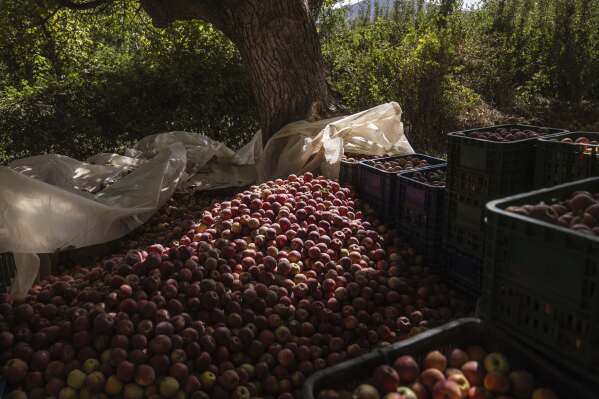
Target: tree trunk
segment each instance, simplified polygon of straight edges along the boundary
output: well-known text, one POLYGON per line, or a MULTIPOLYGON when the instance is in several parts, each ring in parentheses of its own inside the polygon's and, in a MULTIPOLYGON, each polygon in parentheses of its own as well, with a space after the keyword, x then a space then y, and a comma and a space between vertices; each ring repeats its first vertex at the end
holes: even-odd
POLYGON ((232 13, 227 33, 237 46, 248 69, 253 90, 260 114, 261 125, 266 139, 286 124, 292 121, 311 118, 323 114, 327 104, 327 89, 319 40, 314 22, 309 16, 300 1, 268 1, 260 0, 261 6, 253 5, 251 1, 247 1, 232 13))
POLYGON ((235 43, 248 69, 254 95, 260 114, 259 116, 265 142, 278 130, 287 123, 302 119, 313 119, 325 116, 328 104, 328 94, 320 45, 315 23, 316 15, 323 0, 248 0, 238 1, 214 0, 210 1, 186 0, 142 0, 142 4, 157 25, 162 25, 176 19, 200 18, 211 22, 235 43))

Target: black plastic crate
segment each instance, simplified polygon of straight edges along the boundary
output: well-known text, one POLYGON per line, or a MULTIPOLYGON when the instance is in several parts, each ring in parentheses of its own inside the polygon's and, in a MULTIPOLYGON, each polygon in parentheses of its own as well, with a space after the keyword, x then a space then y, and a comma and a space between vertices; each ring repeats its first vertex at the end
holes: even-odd
MULTIPOLYGON (((340 163, 339 182, 343 184, 348 184, 356 188, 359 184, 359 162, 365 159, 354 160, 353 162, 342 159, 340 163)), ((348 153, 344 156, 350 157, 355 156, 359 157, 363 157, 366 155, 348 153)), ((376 156, 371 156, 367 159, 381 158, 376 156)))
POLYGON ((555 366, 540 354, 532 350, 499 329, 492 323, 472 318, 466 318, 454 321, 438 328, 429 330, 409 339, 388 346, 382 347, 362 356, 319 371, 311 376, 304 385, 302 399, 315 399, 322 389, 352 387, 366 381, 376 367, 385 364, 391 364, 398 356, 411 355, 419 362, 431 350, 446 350, 456 347, 465 347, 479 344, 489 352, 501 352, 507 356, 512 370, 524 369, 533 374, 538 383, 551 388, 562 398, 597 399, 597 387, 580 381, 574 376, 555 366))
POLYGON ((441 159, 422 154, 411 154, 407 155, 378 158, 360 162, 359 171, 360 169, 360 183, 358 189, 361 196, 382 216, 393 220, 393 216, 395 212, 395 207, 393 204, 395 186, 398 179, 397 174, 408 171, 407 169, 401 172, 387 172, 370 165, 366 162, 373 161, 386 161, 412 157, 420 159, 424 159, 428 161, 428 165, 417 168, 409 169, 410 172, 435 165, 445 164, 445 161, 441 159))
POLYGON ((9 292, 11 285, 16 273, 16 267, 14 257, 11 253, 2 253, 0 256, 0 293, 4 293, 9 292))
POLYGON ((359 162, 348 162, 342 160, 340 163, 339 182, 342 184, 348 184, 356 188, 359 183, 359 162))
POLYGON ((546 353, 556 361, 594 379, 599 382, 599 237, 588 235, 525 216, 506 211, 507 207, 544 202, 550 204, 577 191, 599 192, 599 178, 592 178, 493 201, 488 204, 487 244, 484 269, 483 312, 499 324, 517 333, 532 346, 546 353))
POLYGON ((470 196, 449 191, 447 191, 447 222, 446 220, 447 245, 458 249, 468 255, 479 259, 483 259, 485 241, 484 230, 485 226, 484 213, 484 208, 487 201, 477 196, 470 196))
POLYGON ((394 190, 395 220, 398 230, 417 251, 424 256, 427 265, 437 269, 441 268, 443 259, 444 246, 443 239, 446 191, 445 184, 435 186, 415 179, 416 174, 425 174, 438 172, 446 173, 447 165, 440 165, 414 171, 400 173, 394 190))
POLYGON ((526 168, 534 168, 534 150, 537 138, 528 138, 520 140, 501 142, 471 137, 473 133, 492 131, 496 131, 500 129, 510 129, 531 130, 545 137, 565 132, 567 130, 535 126, 512 124, 510 125, 499 125, 456 132, 448 133, 448 155, 451 168, 462 168, 487 172, 526 172, 526 168))
POLYGON ((446 275, 450 283, 458 288, 465 293, 472 297, 477 297, 481 294, 483 281, 483 264, 482 260, 463 253, 457 249, 448 246, 447 253, 446 275))
POLYGON ((474 133, 515 128, 523 130, 532 130, 539 133, 544 137, 550 137, 566 131, 564 130, 526 125, 499 125, 490 127, 467 130, 448 134, 448 174, 447 178, 448 202, 447 237, 448 243, 469 255, 482 259, 484 252, 484 208, 487 201, 530 190, 534 187, 536 145, 537 137, 507 142, 500 142, 470 137, 474 133))
POLYGON ((575 141, 579 138, 586 137, 595 141, 599 141, 599 132, 575 132, 560 134, 552 137, 539 139, 537 144, 535 178, 535 188, 548 187, 590 177, 599 175, 599 146, 595 146, 563 143, 561 140, 569 138, 575 141))

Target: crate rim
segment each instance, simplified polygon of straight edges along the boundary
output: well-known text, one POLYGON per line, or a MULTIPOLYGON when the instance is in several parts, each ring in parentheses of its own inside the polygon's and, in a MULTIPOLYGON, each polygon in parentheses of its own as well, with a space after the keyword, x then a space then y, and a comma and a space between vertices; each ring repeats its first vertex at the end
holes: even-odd
POLYGON ((571 143, 563 143, 559 141, 554 141, 555 137, 556 138, 566 137, 572 135, 596 135, 599 139, 599 131, 594 132, 592 131, 567 131, 562 133, 554 134, 549 136, 545 136, 537 138, 538 141, 554 145, 574 146, 575 145, 583 145, 585 144, 571 143))
POLYGON ((330 367, 326 367, 314 373, 307 378, 302 387, 302 397, 304 398, 315 399, 314 392, 314 386, 317 381, 322 378, 334 373, 339 369, 351 364, 375 359, 381 357, 385 357, 381 347, 377 347, 355 358, 346 360, 330 367))
POLYGON ((533 195, 548 194, 561 189, 570 187, 574 187, 581 184, 596 182, 599 183, 599 177, 593 177, 584 179, 537 190, 533 190, 528 192, 490 201, 485 205, 488 212, 499 214, 503 216, 523 222, 533 223, 533 224, 547 228, 555 229, 559 232, 586 239, 599 244, 599 237, 577 232, 577 231, 561 226, 545 222, 541 220, 507 211, 500 207, 503 203, 524 199, 533 195))
POLYGON ((500 145, 506 145, 538 140, 539 137, 535 137, 512 141, 503 141, 505 142, 476 138, 458 134, 461 133, 469 133, 476 132, 487 129, 495 129, 503 127, 516 127, 557 130, 541 137, 544 138, 570 132, 569 130, 565 129, 541 126, 522 124, 501 124, 499 125, 495 125, 484 127, 470 129, 451 132, 446 134, 449 137, 453 137, 458 139, 471 140, 483 143, 490 143, 500 145))
MULTIPOLYGON (((390 157, 391 156, 386 154, 380 155, 374 155, 359 153, 347 152, 343 149, 343 156, 349 154, 362 155, 369 156, 373 157, 368 159, 368 160, 377 159, 388 157, 390 157)), ((353 162, 349 162, 341 158, 340 162, 343 163, 352 164, 350 165, 356 164, 358 164, 362 161, 360 160, 353 162)))
POLYGON ((381 356, 385 358, 390 350, 395 350, 400 347, 404 347, 428 338, 448 329, 455 328, 463 324, 469 323, 482 324, 482 319, 471 317, 457 319, 437 327, 422 332, 414 336, 401 341, 393 345, 379 346, 368 352, 355 358, 346 360, 334 366, 325 368, 314 373, 305 381, 302 390, 304 398, 315 399, 313 388, 316 381, 333 373, 339 368, 343 368, 351 364, 362 362, 366 360, 381 356))
POLYGON ((447 184, 443 186, 436 186, 416 180, 407 175, 415 173, 420 173, 436 169, 443 169, 448 170, 448 163, 443 164, 433 165, 427 167, 415 169, 397 173, 397 177, 407 180, 411 183, 415 183, 422 186, 433 189, 442 190, 446 190, 447 184))
POLYGON ((441 158, 433 157, 429 155, 420 153, 412 153, 414 154, 409 154, 389 156, 360 161, 359 164, 362 166, 373 170, 390 176, 395 175, 397 176, 402 173, 417 171, 434 166, 447 165, 447 161, 441 158), (396 159, 411 156, 420 157, 429 160, 433 160, 438 163, 433 165, 429 165, 422 167, 418 167, 407 170, 403 172, 390 172, 379 169, 373 166, 366 163, 366 162, 371 161, 375 161, 396 159))
MULTIPOLYGON (((522 349, 527 352, 528 356, 541 362, 546 362, 548 368, 567 377, 572 377, 568 372, 555 365, 551 364, 550 360, 530 346, 527 340, 514 333, 507 328, 492 320, 473 317, 464 317, 449 322, 431 329, 427 330, 407 339, 388 345, 378 347, 360 356, 353 359, 349 359, 334 366, 325 368, 316 372, 306 379, 302 388, 302 398, 315 399, 314 390, 315 382, 330 375, 335 373, 338 369, 343 369, 352 364, 383 357, 383 361, 388 362, 392 353, 422 341, 426 341, 431 338, 446 331, 456 329, 463 325, 471 324, 480 326, 485 324, 494 328, 499 332, 504 340, 517 349, 522 349)), ((596 386, 592 381, 584 380, 580 382, 581 392, 585 391, 585 398, 595 397, 586 395, 586 391, 596 386)))

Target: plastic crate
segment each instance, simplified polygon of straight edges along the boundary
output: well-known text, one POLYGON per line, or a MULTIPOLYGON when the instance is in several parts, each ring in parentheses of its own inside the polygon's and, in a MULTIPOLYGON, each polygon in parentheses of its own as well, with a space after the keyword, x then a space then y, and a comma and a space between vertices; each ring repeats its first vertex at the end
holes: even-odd
POLYGON ((426 264, 439 270, 442 266, 444 247, 443 239, 446 190, 445 186, 435 186, 414 179, 415 173, 424 173, 440 171, 445 173, 448 165, 438 165, 416 171, 405 172, 398 174, 398 183, 395 187, 394 201, 396 205, 395 220, 398 230, 417 251, 424 256, 426 264))
POLYGON ((340 163, 339 182, 342 184, 348 184, 354 187, 357 187, 359 183, 359 162, 348 162, 342 160, 340 163))
POLYGON ((463 253, 457 249, 448 246, 447 253, 446 275, 450 283, 465 293, 472 297, 477 297, 481 294, 483 279, 483 265, 482 260, 463 253))
POLYGON ((488 204, 487 248, 484 271, 483 312, 499 324, 522 336, 532 346, 546 353, 556 361, 594 379, 599 382, 599 237, 591 236, 506 211, 507 207, 515 205, 535 204, 541 201, 549 203, 568 196, 575 191, 586 190, 599 193, 599 178, 592 178, 493 201, 488 204))
POLYGON ((537 138, 532 138, 507 142, 499 142, 469 137, 473 132, 490 131, 502 128, 513 128, 533 130, 542 133, 546 138, 565 132, 565 130, 525 125, 500 125, 490 127, 467 130, 448 134, 448 173, 447 177, 448 203, 447 236, 448 243, 469 255, 482 259, 484 252, 484 208, 487 201, 530 190, 534 187, 535 169, 535 159, 537 138))
POLYGON ((470 196, 456 193, 447 190, 447 219, 446 221, 447 245, 455 248, 468 255, 482 260, 484 253, 485 236, 484 235, 485 222, 484 217, 484 208, 487 201, 476 196, 470 196))
MULTIPOLYGON (((367 164, 368 161, 361 161, 359 166, 360 182, 358 189, 360 194, 374 209, 378 210, 380 216, 393 219, 395 208, 392 203, 394 198, 394 191, 398 178, 398 172, 389 172, 378 169, 375 167, 367 164)), ((441 159, 422 154, 412 154, 406 155, 371 159, 371 161, 383 161, 414 157, 420 159, 424 159, 428 161, 428 165, 418 168, 408 170, 413 171, 429 167, 435 165, 445 164, 445 161, 441 159)))
POLYGON ((573 133, 565 133, 550 137, 538 140, 536 156, 535 183, 536 188, 548 187, 590 177, 599 175, 599 146, 587 146, 575 144, 562 143, 561 140, 565 138, 570 138, 574 140, 584 136, 594 140, 599 141, 599 132, 575 132, 573 133))
POLYGON ((2 253, 0 256, 0 293, 5 293, 9 291, 11 284, 16 272, 16 267, 13 255, 10 253, 2 253))
POLYGON ((358 187, 360 175, 359 170, 359 163, 363 160, 381 158, 381 156, 371 156, 360 154, 346 153, 345 156, 350 157, 357 157, 361 158, 352 162, 342 159, 340 162, 339 182, 343 184, 348 184, 354 187, 358 187), (364 159, 360 159, 364 157, 364 159))
POLYGON ((535 157, 534 148, 538 138, 531 138, 520 140, 504 142, 500 142, 470 137, 473 132, 491 131, 506 128, 515 128, 523 130, 532 130, 539 133, 544 137, 566 132, 564 129, 559 129, 526 125, 510 124, 512 125, 500 125, 455 132, 448 134, 448 156, 450 160, 450 168, 458 167, 487 172, 524 172, 526 167, 535 167, 530 162, 535 157))
POLYGON ((500 330, 492 323, 472 318, 467 318, 454 321, 440 327, 426 331, 414 337, 379 349, 359 357, 317 372, 306 381, 301 398, 308 399, 315 399, 321 389, 352 387, 366 381, 376 367, 383 364, 390 364, 399 356, 410 355, 421 361, 426 354, 433 350, 445 350, 454 347, 466 347, 472 345, 480 345, 489 351, 496 351, 506 354, 512 369, 525 369, 532 373, 540 385, 547 386, 556 391, 560 398, 597 399, 596 387, 587 383, 583 383, 546 360, 540 355, 500 330))

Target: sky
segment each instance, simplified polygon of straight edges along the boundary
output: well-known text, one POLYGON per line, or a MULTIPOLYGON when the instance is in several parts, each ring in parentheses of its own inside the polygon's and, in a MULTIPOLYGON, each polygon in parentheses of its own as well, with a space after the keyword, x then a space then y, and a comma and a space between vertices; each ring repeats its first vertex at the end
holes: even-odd
MULTIPOLYGON (((465 7, 469 7, 469 6, 477 4, 480 0, 463 0, 464 6, 465 7)), ((353 4, 358 2, 362 0, 346 0, 340 3, 347 5, 353 4)))

